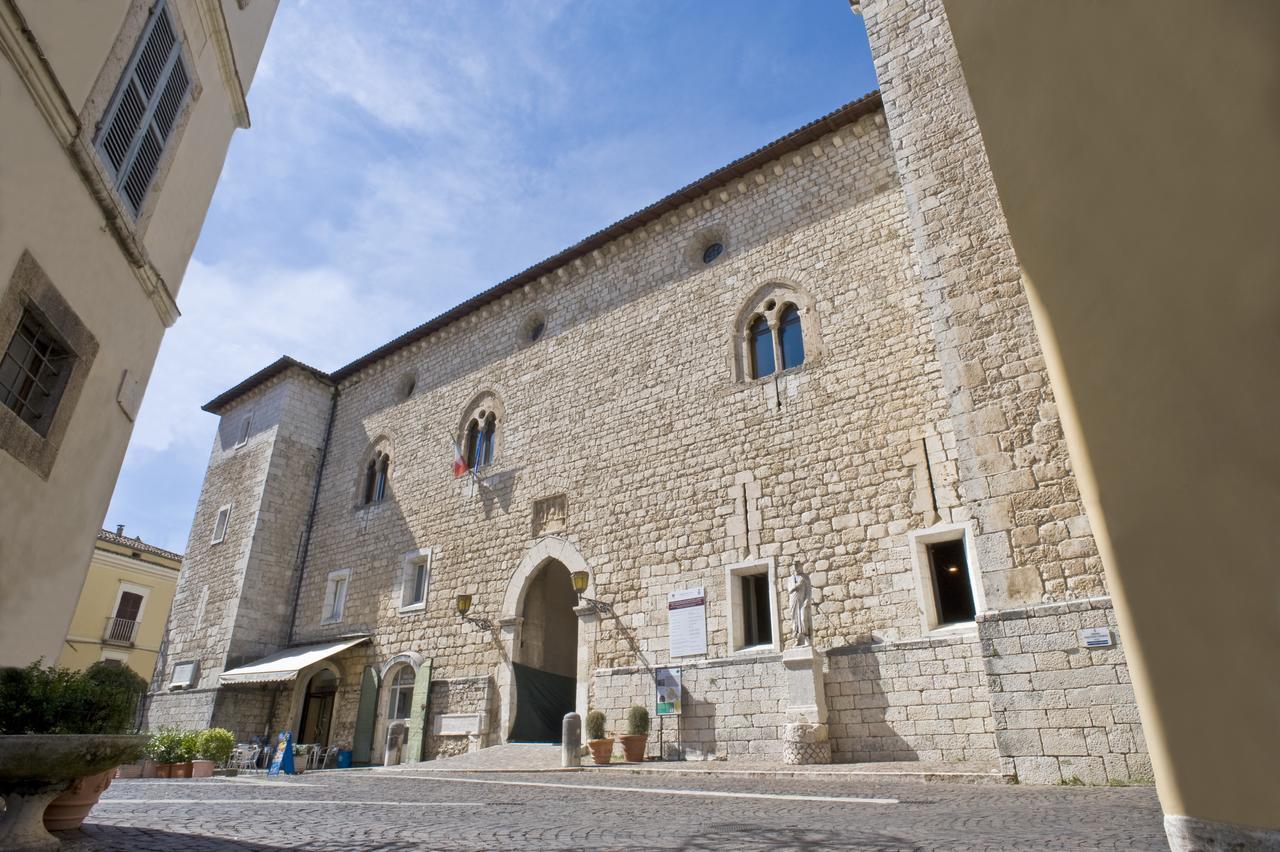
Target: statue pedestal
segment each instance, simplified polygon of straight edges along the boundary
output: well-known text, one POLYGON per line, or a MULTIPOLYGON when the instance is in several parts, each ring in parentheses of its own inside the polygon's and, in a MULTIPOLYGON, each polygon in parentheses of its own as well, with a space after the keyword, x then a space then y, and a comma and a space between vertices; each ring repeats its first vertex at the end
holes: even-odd
POLYGON ((831 762, 831 750, 826 723, 827 712, 821 656, 810 646, 802 646, 784 651, 783 662, 789 697, 787 712, 788 723, 783 732, 783 764, 801 765, 831 762))

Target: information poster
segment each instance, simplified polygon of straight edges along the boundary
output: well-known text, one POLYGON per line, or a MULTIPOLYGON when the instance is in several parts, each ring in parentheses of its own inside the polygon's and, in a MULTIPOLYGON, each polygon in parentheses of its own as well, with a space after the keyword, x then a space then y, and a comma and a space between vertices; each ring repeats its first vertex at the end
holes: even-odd
POLYGON ((681 670, 677 668, 657 668, 655 673, 656 693, 656 715, 661 716, 681 715, 681 670))
POLYGON ((703 588, 695 588, 668 593, 669 654, 674 657, 705 655, 707 651, 706 610, 706 600, 703 588))
POLYGON ((291 775, 295 773, 293 757, 292 736, 290 732, 283 732, 279 734, 277 746, 268 771, 268 775, 279 775, 281 771, 291 775))

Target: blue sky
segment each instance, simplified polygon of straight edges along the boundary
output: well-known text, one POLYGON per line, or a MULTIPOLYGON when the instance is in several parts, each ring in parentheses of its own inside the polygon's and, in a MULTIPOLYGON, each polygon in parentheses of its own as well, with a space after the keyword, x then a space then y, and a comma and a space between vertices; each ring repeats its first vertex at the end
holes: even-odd
POLYGON ((253 128, 238 132, 177 302, 184 315, 165 338, 104 526, 126 523, 128 534, 183 552, 217 421, 198 406, 285 353, 328 371, 649 203, 876 87, 864 27, 845 0, 441 0, 358 2, 284 0, 249 97, 253 128))

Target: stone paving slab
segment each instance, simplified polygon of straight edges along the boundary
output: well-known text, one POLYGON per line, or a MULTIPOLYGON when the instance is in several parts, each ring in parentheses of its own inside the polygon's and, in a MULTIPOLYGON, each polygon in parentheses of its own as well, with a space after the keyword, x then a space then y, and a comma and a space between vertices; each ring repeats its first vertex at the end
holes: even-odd
POLYGON ((718 776, 663 777, 599 773, 525 774, 381 772, 316 772, 285 779, 256 776, 227 779, 117 781, 108 789, 81 831, 60 833, 69 852, 152 852, 177 849, 209 852, 293 850, 393 852, 421 849, 735 850, 850 849, 889 852, 924 849, 969 852, 1004 850, 1167 850, 1158 803, 1152 788, 1090 788, 924 784, 889 778, 758 779, 718 776))

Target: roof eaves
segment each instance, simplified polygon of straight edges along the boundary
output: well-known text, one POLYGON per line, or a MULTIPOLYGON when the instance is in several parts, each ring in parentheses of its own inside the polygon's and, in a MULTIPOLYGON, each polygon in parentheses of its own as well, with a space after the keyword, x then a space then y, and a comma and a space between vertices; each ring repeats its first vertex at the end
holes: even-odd
POLYGON ((202 406, 202 410, 215 414, 233 400, 291 367, 303 369, 330 386, 339 384, 369 366, 528 284, 651 222, 729 181, 745 175, 772 161, 849 124, 881 107, 880 91, 873 91, 722 167, 588 236, 557 254, 540 261, 330 373, 326 373, 285 356, 202 406))
POLYGON ((212 399, 201 407, 206 412, 217 414, 228 404, 269 380, 291 368, 296 368, 308 373, 323 383, 330 386, 334 384, 333 378, 327 373, 288 356, 281 356, 279 359, 212 399))
POLYGON ((688 202, 700 197, 725 182, 742 176, 878 109, 882 105, 879 91, 875 90, 845 105, 673 192, 640 210, 590 235, 559 253, 533 265, 334 371, 331 375, 333 381, 339 383, 396 351, 421 339, 476 310, 537 280, 547 273, 571 263, 606 244, 651 222, 688 202))

